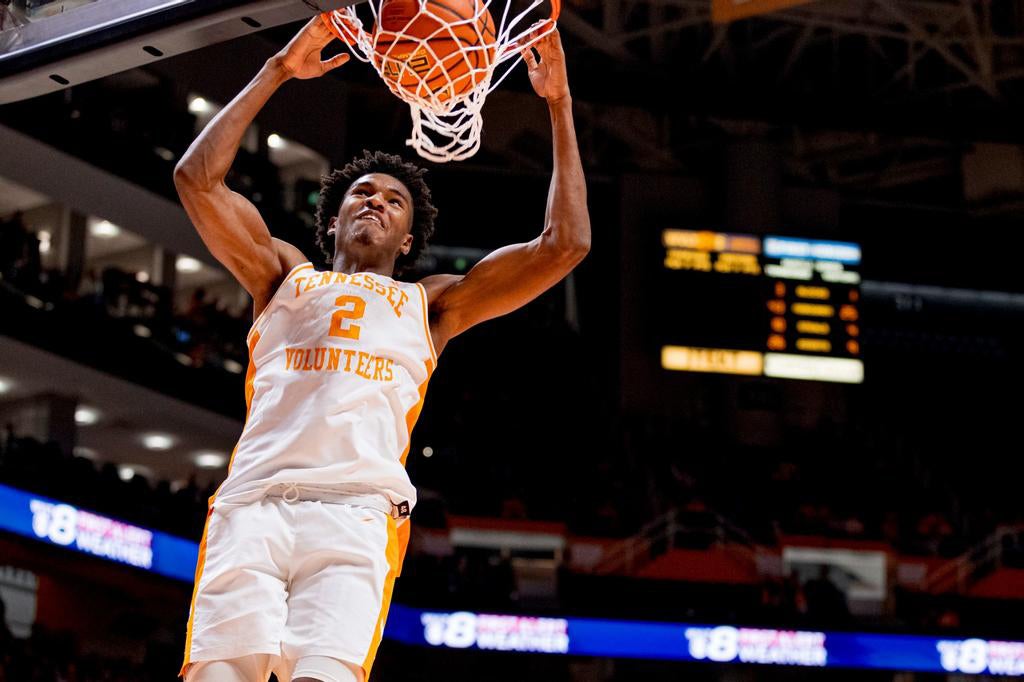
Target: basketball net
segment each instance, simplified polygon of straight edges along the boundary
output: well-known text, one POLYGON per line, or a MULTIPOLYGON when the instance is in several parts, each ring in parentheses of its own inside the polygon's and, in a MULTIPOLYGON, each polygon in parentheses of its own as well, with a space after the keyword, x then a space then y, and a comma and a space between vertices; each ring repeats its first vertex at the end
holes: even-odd
MULTIPOLYGON (((412 113, 412 136, 406 141, 421 157, 437 162, 459 161, 471 157, 479 150, 483 125, 481 110, 489 93, 503 81, 522 58, 521 51, 531 47, 554 30, 560 9, 561 0, 551 0, 552 8, 551 16, 525 27, 524 19, 545 0, 533 0, 525 10, 510 17, 511 0, 499 0, 504 5, 494 42, 488 45, 480 31, 481 18, 497 0, 480 1, 475 16, 455 22, 447 21, 430 10, 425 0, 418 0, 419 12, 406 23, 406 29, 424 16, 440 25, 432 35, 421 38, 409 35, 402 30, 386 30, 390 47, 377 49, 382 31, 367 32, 352 6, 321 15, 328 27, 346 43, 356 58, 373 65, 393 93, 409 105, 412 113), (453 80, 443 66, 429 71, 431 84, 444 78, 443 87, 428 86, 424 78, 410 66, 411 58, 398 59, 390 55, 394 46, 406 41, 418 47, 409 54, 429 53, 437 65, 451 63, 458 53, 467 65, 477 65, 453 80), (458 27, 461 33, 470 30, 476 35, 475 46, 458 40, 456 52, 438 55, 429 43, 436 37, 452 44, 450 27, 458 27), (401 86, 414 78, 416 86, 401 86), (540 31, 530 40, 532 31, 540 31), (456 93, 456 82, 461 91, 456 93)), ((381 8, 386 0, 369 0, 375 26, 380 26, 381 8)))

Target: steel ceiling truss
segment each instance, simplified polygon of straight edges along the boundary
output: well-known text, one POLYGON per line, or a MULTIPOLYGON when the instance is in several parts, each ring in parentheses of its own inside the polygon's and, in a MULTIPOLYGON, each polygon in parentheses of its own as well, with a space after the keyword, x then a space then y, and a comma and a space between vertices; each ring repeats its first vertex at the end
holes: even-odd
POLYGON ((700 40, 702 65, 719 58, 729 64, 739 51, 756 54, 769 46, 788 45, 783 61, 778 66, 781 79, 790 74, 809 53, 809 48, 826 43, 838 51, 858 40, 863 58, 888 75, 878 92, 903 91, 975 89, 996 100, 1002 98, 1001 84, 1024 77, 1024 35, 1021 29, 1024 4, 1017 0, 822 0, 728 25, 711 26, 710 0, 576 0, 564 10, 559 24, 594 49, 614 57, 623 64, 679 66, 681 41, 700 40), (920 79, 922 68, 927 68, 928 79, 920 79))

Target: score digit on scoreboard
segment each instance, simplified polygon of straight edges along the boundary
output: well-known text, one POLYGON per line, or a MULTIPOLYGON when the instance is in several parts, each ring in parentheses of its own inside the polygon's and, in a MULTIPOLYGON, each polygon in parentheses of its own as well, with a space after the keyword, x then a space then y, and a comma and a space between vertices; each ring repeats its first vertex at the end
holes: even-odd
POLYGON ((663 232, 662 310, 667 313, 658 329, 662 368, 669 370, 759 376, 860 384, 864 375, 860 343, 860 247, 853 243, 670 229, 663 232))

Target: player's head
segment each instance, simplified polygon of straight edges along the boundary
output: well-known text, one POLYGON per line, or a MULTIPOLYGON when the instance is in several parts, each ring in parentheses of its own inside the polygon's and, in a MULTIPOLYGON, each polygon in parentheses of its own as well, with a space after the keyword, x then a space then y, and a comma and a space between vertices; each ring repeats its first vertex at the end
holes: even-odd
POLYGON ((365 259, 381 262, 394 258, 394 275, 398 276, 413 266, 433 234, 437 211, 432 202, 431 192, 423 177, 427 171, 395 155, 364 150, 363 155, 354 159, 343 168, 333 171, 322 178, 321 191, 316 213, 316 241, 330 264, 338 253, 351 253, 365 259))

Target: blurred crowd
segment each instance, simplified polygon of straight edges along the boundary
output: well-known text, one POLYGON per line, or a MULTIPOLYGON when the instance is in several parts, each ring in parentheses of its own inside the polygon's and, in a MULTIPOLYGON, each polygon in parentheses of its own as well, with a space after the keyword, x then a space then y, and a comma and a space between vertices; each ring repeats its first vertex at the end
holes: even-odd
MULTIPOLYGON (((718 440, 714 431, 694 424, 672 424, 663 432, 642 432, 632 445, 634 454, 646 453, 646 485, 660 508, 711 509, 748 533, 754 543, 773 545, 790 536, 811 536, 890 546, 901 554, 950 558, 961 555, 1002 526, 1024 524, 1024 514, 1002 490, 1010 484, 980 459, 972 470, 952 453, 926 452, 922 455, 873 442, 875 434, 853 422, 840 434, 832 426, 788 431, 777 444, 753 446, 718 440), (969 473, 983 481, 977 487, 960 484, 969 473), (676 440, 692 444, 685 450, 665 445, 676 440)), ((1017 463, 1005 462, 1004 473, 1011 476, 1017 471, 1017 463)))
POLYGON ((18 437, 9 424, 5 430, 5 441, 0 452, 0 482, 138 525, 198 541, 206 518, 206 502, 215 491, 214 485, 203 488, 197 485, 194 477, 181 486, 172 487, 171 481, 162 480, 152 483, 139 474, 125 481, 119 475, 118 467, 112 463, 96 463, 86 458, 65 453, 53 442, 42 444, 33 439, 18 437))
MULTIPOLYGON (((676 499, 678 506, 673 515, 674 538, 664 540, 679 548, 707 549, 725 542, 758 543, 767 546, 777 545, 784 537, 803 536, 884 542, 906 556, 960 557, 972 544, 985 538, 959 535, 954 529, 957 521, 935 511, 921 511, 902 520, 896 511, 873 517, 866 502, 860 514, 819 502, 820 488, 808 494, 791 485, 796 470, 790 462, 778 466, 790 473, 782 482, 772 481, 753 502, 760 511, 763 528, 734 524, 745 519, 746 510, 737 507, 732 521, 693 492, 699 485, 692 477, 686 477, 688 490, 676 499)), ((196 540, 201 536, 209 498, 214 494, 217 485, 198 486, 195 476, 186 481, 151 481, 137 472, 125 481, 114 463, 101 463, 63 452, 56 443, 44 443, 18 436, 8 424, 0 448, 0 482, 31 491, 149 528, 196 540)), ((416 515, 416 527, 439 530, 447 529, 451 512, 516 520, 527 518, 525 501, 511 492, 486 507, 470 507, 456 489, 447 493, 423 487, 416 515)), ((475 590, 473 575, 478 575, 482 594, 510 594, 509 580, 495 577, 510 570, 508 564, 488 554, 457 557, 440 572, 467 578, 441 591, 475 590)), ((578 522, 578 518, 590 515, 600 518, 605 507, 626 506, 631 502, 609 498, 591 506, 550 519, 567 523, 568 532, 581 536, 596 531, 617 531, 616 538, 640 529, 616 524, 601 527, 596 521, 578 522)), ((1000 552, 1005 565, 1024 567, 1024 532, 1005 534, 1000 552)), ((784 601, 792 607, 802 600, 792 596, 784 601)), ((786 593, 789 587, 776 585, 775 592, 786 593)))
MULTIPOLYGON (((747 459, 750 470, 735 467, 739 454, 728 468, 710 467, 701 470, 657 457, 595 456, 590 463, 571 457, 546 465, 546 478, 529 489, 523 479, 537 468, 524 466, 514 473, 496 461, 471 461, 475 450, 456 446, 409 460, 413 478, 424 495, 418 512, 426 527, 445 527, 447 514, 565 522, 570 532, 579 536, 628 537, 662 514, 671 512, 679 535, 675 545, 701 550, 730 539, 752 545, 777 546, 787 538, 806 536, 884 544, 906 555, 952 558, 961 555, 1000 527, 1021 525, 1022 517, 997 506, 970 509, 957 516, 949 506, 928 503, 928 496, 893 471, 870 482, 856 479, 867 466, 844 471, 788 459, 756 464, 747 459), (571 477, 586 482, 583 493, 574 490, 559 503, 553 491, 571 477), (485 493, 473 489, 473 481, 488 483, 485 493), (504 471, 510 480, 500 483, 504 471)), ((208 500, 217 486, 198 487, 195 476, 186 481, 149 480, 137 473, 123 481, 116 465, 62 452, 58 445, 21 437, 7 424, 0 450, 0 481, 146 526, 193 539, 200 537, 208 500)), ((1024 553, 1021 547, 1013 543, 1005 548, 1017 555, 1024 553)), ((523 453, 521 460, 533 458, 534 453, 523 453)))
POLYGON ((0 682, 153 682, 159 681, 170 682, 174 679, 173 667, 166 666, 167 660, 156 661, 148 659, 140 663, 126 658, 110 658, 93 654, 82 654, 76 649, 74 636, 68 632, 52 632, 37 626, 27 640, 12 637, 0 618, 0 682))
POLYGON ((223 368, 231 362, 236 374, 246 359, 244 337, 251 322, 247 312, 237 315, 222 302, 211 300, 202 286, 193 290, 187 304, 175 310, 173 292, 167 288, 139 280, 135 274, 113 267, 86 271, 78 283, 72 283, 60 269, 42 267, 39 237, 27 229, 19 213, 0 220, 0 282, 5 303, 27 305, 59 314, 87 317, 94 325, 118 326, 146 339, 148 343, 168 354, 185 357, 189 366, 223 368))

